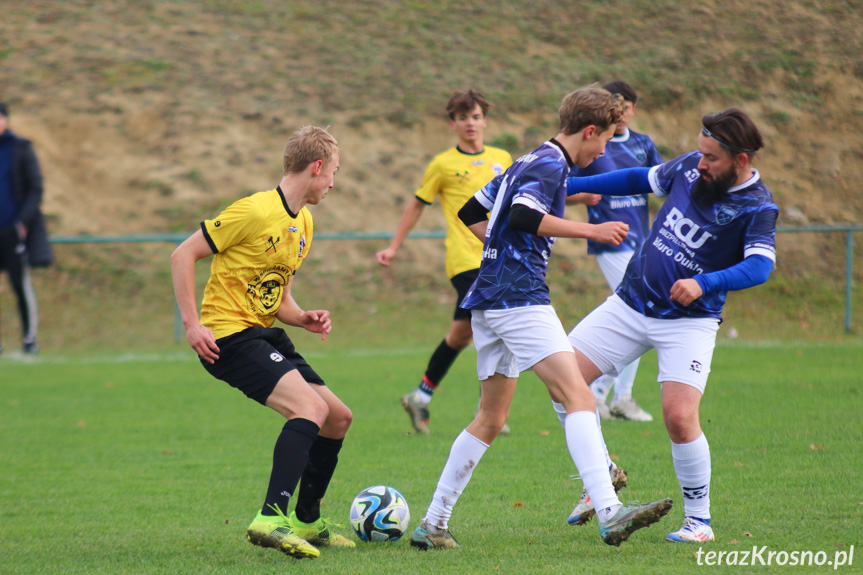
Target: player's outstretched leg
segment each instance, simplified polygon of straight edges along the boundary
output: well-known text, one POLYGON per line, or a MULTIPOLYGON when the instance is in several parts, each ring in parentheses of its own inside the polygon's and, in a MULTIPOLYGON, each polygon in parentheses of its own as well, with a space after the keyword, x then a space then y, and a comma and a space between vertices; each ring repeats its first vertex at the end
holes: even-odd
MULTIPOLYGON (((568 523, 572 525, 581 525, 590 521, 595 514, 595 509, 586 489, 583 489, 581 497, 579 501, 568 518, 568 523)), ((627 472, 612 462, 609 473, 615 493, 627 486, 627 472)))
POLYGON ((669 512, 673 504, 671 499, 666 498, 645 504, 634 504, 621 506, 616 513, 605 521, 600 520, 600 534, 606 545, 619 546, 621 542, 626 541, 631 534, 658 521, 669 512))
POLYGON ((252 544, 264 547, 277 549, 285 554, 298 559, 307 558, 316 558, 320 556, 319 550, 305 540, 295 534, 287 518, 276 505, 274 509, 279 515, 274 516, 264 516, 260 512, 248 527, 247 538, 252 544))

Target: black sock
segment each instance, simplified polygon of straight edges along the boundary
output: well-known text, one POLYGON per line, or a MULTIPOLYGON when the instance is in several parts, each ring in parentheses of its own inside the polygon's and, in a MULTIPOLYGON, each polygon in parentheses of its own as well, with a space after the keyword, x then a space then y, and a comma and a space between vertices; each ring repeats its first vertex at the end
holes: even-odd
POLYGON ((444 339, 431 356, 424 378, 419 387, 430 394, 433 394, 435 389, 440 383, 454 362, 461 350, 454 349, 449 346, 444 339))
POLYGON ((312 523, 320 518, 320 503, 325 494, 338 462, 338 456, 344 440, 328 438, 318 435, 309 452, 308 463, 300 481, 295 512, 299 520, 304 523, 312 523))
POLYGON ((278 506, 282 513, 287 514, 288 502, 309 459, 309 451, 315 440, 319 431, 318 425, 308 419, 296 418, 288 421, 284 426, 275 444, 273 459, 273 465, 265 502, 261 512, 265 516, 276 516, 276 511, 270 506, 278 506))

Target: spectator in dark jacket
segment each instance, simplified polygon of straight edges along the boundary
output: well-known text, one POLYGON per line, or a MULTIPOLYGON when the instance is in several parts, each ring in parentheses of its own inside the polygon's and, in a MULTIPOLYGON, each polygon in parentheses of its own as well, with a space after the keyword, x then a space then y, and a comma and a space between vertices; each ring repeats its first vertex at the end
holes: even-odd
POLYGON ((8 107, 0 101, 0 268, 8 271, 11 283, 17 299, 23 337, 23 352, 32 354, 37 352, 38 307, 30 271, 31 267, 51 265, 53 258, 44 219, 40 209, 43 192, 43 182, 40 167, 30 141, 16 136, 8 127, 8 107))

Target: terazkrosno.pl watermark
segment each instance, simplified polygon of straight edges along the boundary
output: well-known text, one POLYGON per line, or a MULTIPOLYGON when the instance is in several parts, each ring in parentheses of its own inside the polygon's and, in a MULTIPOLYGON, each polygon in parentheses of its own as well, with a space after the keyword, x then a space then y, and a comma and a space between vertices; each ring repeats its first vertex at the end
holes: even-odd
POLYGON ((705 551, 701 547, 696 553, 697 565, 716 566, 722 565, 739 566, 821 566, 830 567, 834 570, 844 567, 849 567, 853 565, 854 555, 854 544, 847 550, 837 550, 831 553, 824 551, 800 551, 771 550, 766 546, 753 546, 751 550, 713 550, 705 551))

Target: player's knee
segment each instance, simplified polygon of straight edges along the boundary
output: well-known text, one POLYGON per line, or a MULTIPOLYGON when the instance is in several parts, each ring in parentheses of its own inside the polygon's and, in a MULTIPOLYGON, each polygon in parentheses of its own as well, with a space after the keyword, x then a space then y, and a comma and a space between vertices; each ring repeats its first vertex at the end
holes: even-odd
POLYGON ((297 410, 297 415, 314 422, 320 427, 323 427, 329 416, 329 407, 325 401, 319 397, 315 396, 305 403, 300 410, 297 410))
POLYGON ((700 426, 697 412, 693 413, 682 409, 669 408, 663 410, 665 423, 670 439, 675 443, 687 443, 697 438, 700 434, 700 426))
POLYGON ((472 340, 472 332, 469 328, 466 330, 459 330, 455 329, 451 330, 446 339, 447 345, 453 349, 460 351, 462 350, 470 344, 472 340))
POLYGON ((353 421, 353 415, 350 409, 346 406, 342 405, 337 408, 330 409, 327 424, 338 437, 344 437, 347 433, 353 421))

